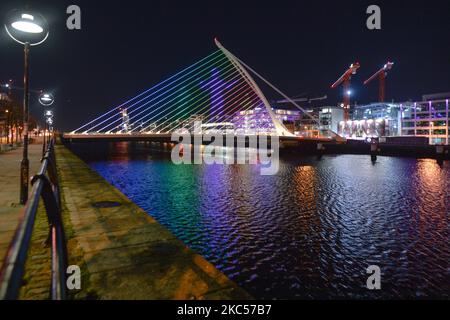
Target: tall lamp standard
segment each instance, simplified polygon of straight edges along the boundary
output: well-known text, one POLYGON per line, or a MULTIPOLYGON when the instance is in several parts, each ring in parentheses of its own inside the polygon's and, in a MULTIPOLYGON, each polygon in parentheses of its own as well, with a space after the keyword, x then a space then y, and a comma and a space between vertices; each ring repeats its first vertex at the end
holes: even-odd
MULTIPOLYGON (((48 93, 41 93, 39 97, 39 102, 42 106, 47 107, 48 107, 52 106, 54 102, 54 98, 52 94, 48 93)), ((53 117, 53 112, 50 110, 46 110, 44 113, 44 127, 43 148, 43 156, 45 155, 46 149, 46 134, 48 122, 49 117, 53 117)))
POLYGON ((9 144, 9 140, 10 124, 10 118, 9 111, 7 108, 5 111, 6 118, 5 125, 6 139, 6 143, 9 144))
POLYGON ((7 16, 7 21, 5 24, 5 29, 8 35, 15 41, 24 45, 24 88, 23 111, 23 157, 21 163, 20 194, 20 203, 25 204, 28 198, 29 172, 28 147, 28 133, 29 111, 29 56, 30 46, 35 46, 44 42, 47 38, 49 34, 48 24, 43 16, 30 10, 12 10, 7 16))

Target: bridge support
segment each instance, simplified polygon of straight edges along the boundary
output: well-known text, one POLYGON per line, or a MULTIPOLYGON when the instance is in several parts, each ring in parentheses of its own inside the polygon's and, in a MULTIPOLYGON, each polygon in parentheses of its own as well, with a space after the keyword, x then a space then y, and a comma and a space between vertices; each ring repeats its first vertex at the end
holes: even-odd
POLYGON ((377 156, 379 148, 378 141, 374 140, 372 140, 370 147, 371 148, 370 152, 372 164, 373 162, 374 164, 377 160, 377 156))
POLYGON ((320 160, 321 160, 323 155, 325 151, 325 147, 322 143, 318 143, 317 146, 317 159, 320 160))
POLYGON ((281 122, 281 121, 277 119, 268 101, 254 80, 244 67, 241 64, 237 58, 230 52, 225 48, 222 45, 216 38, 215 43, 220 50, 221 50, 234 66, 242 76, 245 80, 252 88, 261 100, 263 103, 274 125, 276 132, 278 136, 294 136, 294 134, 289 131, 281 122))
POLYGON ((436 159, 437 163, 441 166, 443 165, 445 156, 445 149, 443 145, 439 145, 435 147, 436 149, 436 159))

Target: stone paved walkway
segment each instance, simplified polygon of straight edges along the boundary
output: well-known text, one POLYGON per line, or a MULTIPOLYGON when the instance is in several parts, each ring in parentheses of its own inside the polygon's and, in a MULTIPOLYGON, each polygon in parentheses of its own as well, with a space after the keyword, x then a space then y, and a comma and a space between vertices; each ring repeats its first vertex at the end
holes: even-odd
MULTIPOLYGON (((12 239, 15 230, 18 224, 23 206, 19 205, 20 179, 20 165, 23 149, 19 148, 14 150, 0 153, 0 264, 3 262, 8 246, 12 239)), ((30 175, 33 176, 39 169, 42 152, 42 143, 38 142, 29 145, 30 175)))

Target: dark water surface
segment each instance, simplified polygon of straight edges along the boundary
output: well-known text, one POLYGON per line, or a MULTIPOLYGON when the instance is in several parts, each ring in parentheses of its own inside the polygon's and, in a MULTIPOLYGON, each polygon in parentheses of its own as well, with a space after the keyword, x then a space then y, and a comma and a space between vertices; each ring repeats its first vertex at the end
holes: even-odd
POLYGON ((369 156, 351 155, 325 156, 319 161, 312 157, 301 157, 281 160, 280 170, 277 176, 261 176, 258 166, 215 166, 173 165, 169 158, 143 144, 117 143, 106 145, 74 144, 73 149, 94 169, 183 241, 257 298, 380 298, 450 297, 450 232, 449 228, 450 206, 450 163, 440 168, 434 160, 381 157, 373 166, 369 156), (382 270, 381 291, 369 291, 366 287, 368 265, 378 265, 382 270))

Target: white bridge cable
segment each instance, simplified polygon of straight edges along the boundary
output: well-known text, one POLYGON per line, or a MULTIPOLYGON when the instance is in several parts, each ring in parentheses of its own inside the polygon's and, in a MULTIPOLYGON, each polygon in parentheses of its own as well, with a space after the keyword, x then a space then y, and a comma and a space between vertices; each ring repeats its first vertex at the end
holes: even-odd
MULTIPOLYGON (((196 112, 195 113, 197 114, 202 112, 206 109, 210 107, 212 105, 220 98, 220 94, 221 92, 220 91, 210 98, 212 99, 213 99, 210 104, 206 104, 204 103, 208 101, 204 99, 201 100, 205 100, 199 105, 190 112, 192 113, 196 112), (202 109, 198 110, 201 106, 205 106, 202 109), (212 98, 216 97, 216 96, 219 96, 215 99, 212 98)), ((171 122, 183 111, 179 111, 179 112, 175 114, 170 118, 165 121, 161 124, 160 124, 155 128, 152 129, 155 131, 160 132, 171 126, 171 122), (169 123, 169 124, 159 130, 157 129, 161 127, 161 126, 165 124, 165 123, 169 123)), ((232 63, 232 64, 237 71, 238 71, 241 76, 243 76, 242 72, 238 69, 234 63, 232 63)), ((241 84, 241 88, 243 85, 245 88, 245 84, 249 85, 248 81, 244 77, 244 83, 241 84)), ((222 85, 221 85, 212 92, 215 92, 219 90, 219 89, 222 90, 222 85)), ((150 124, 150 125, 140 131, 141 132, 142 132, 148 129, 148 127, 152 126, 154 124, 150 124)), ((218 113, 220 110, 219 108, 212 113, 214 114, 218 113)), ((254 89, 250 86, 247 88, 254 91, 254 89)), ((176 110, 172 110, 169 114, 174 112, 176 110)), ((226 109, 225 107, 223 111, 222 109, 222 114, 226 109)), ((223 84, 226 85, 228 84, 223 84)), ((232 93, 235 94, 237 93, 232 93)), ((235 108, 236 109, 237 105, 235 108)))
MULTIPOLYGON (((217 84, 211 88, 216 88, 211 91, 210 96, 206 96, 199 100, 196 107, 190 110, 191 115, 198 115, 196 116, 202 115, 201 112, 210 107, 210 104, 207 104, 208 101, 211 101, 211 103, 215 103, 216 101, 220 99, 224 84, 217 86, 217 84)), ((185 109, 180 110, 155 128, 156 129, 161 127, 167 123, 169 123, 169 125, 167 125, 158 131, 161 131, 170 126, 171 121, 178 120, 177 117, 181 113, 185 111, 185 109)), ((232 80, 237 79, 237 75, 230 79, 232 80)), ((177 110, 172 110, 171 113, 175 112, 177 110)))
MULTIPOLYGON (((253 109, 259 105, 261 105, 264 107, 257 94, 256 93, 251 97, 246 97, 246 98, 243 102, 241 107, 245 108, 238 111, 239 112, 241 112, 246 113, 248 110, 253 109)), ((219 132, 221 130, 226 129, 227 123, 233 123, 233 127, 234 126, 233 119, 236 115, 226 114, 228 115, 224 115, 219 119, 217 121, 220 125, 216 128, 219 132)), ((236 127, 232 129, 236 130, 236 127)))
MULTIPOLYGON (((131 108, 140 103, 146 100, 152 96, 177 83, 179 83, 168 90, 167 90, 162 93, 152 100, 153 101, 162 96, 163 96, 172 90, 178 87, 184 83, 194 78, 198 77, 199 72, 203 73, 208 70, 218 62, 223 62, 219 65, 223 65, 227 63, 226 56, 225 59, 219 55, 217 57, 202 64, 191 70, 187 73, 183 75, 155 91, 142 98, 138 101, 127 107, 131 108), (194 74, 182 81, 181 80, 191 74, 194 74)), ((118 116, 117 114, 113 114, 113 115, 96 124, 88 129, 84 133, 91 131, 110 120, 118 116)), ((124 107, 127 103, 124 103, 117 107, 111 111, 118 110, 124 107)), ((137 107, 129 112, 131 113, 135 111, 141 107, 137 107)), ((102 131, 106 128, 101 129, 96 131, 102 131)), ((115 122, 119 121, 121 119, 117 119, 115 122)), ((167 82, 167 80, 164 80, 163 83, 167 82)), ((169 79, 173 79, 173 76, 169 78, 169 79)), ((152 87, 155 88, 159 85, 152 87)))
MULTIPOLYGON (((170 92, 174 89, 183 85, 180 89, 168 96, 166 96, 166 98, 172 96, 172 95, 181 91, 187 86, 191 85, 200 79, 209 77, 208 76, 206 72, 211 70, 212 67, 217 68, 223 66, 227 64, 226 59, 225 61, 223 57, 217 61, 212 61, 211 60, 210 65, 205 64, 197 73, 179 83, 165 92, 166 94, 170 92), (189 81, 193 80, 186 85, 185 83, 189 81), (218 65, 215 65, 220 62, 222 62, 218 65)), ((150 102, 154 101, 158 98, 162 96, 164 96, 164 94, 162 94, 157 97, 151 100, 150 102)), ((128 113, 130 114, 138 110, 141 107, 133 109, 131 112, 128 113)), ((177 82, 176 81, 171 83, 173 84, 177 82)), ((145 99, 140 100, 144 102, 145 99)), ((159 101, 163 101, 165 100, 161 100, 159 101)))
POLYGON ((169 81, 199 64, 206 60, 210 59, 210 58, 219 53, 219 52, 223 54, 219 49, 215 51, 209 55, 203 58, 186 68, 185 68, 172 76, 159 83, 148 89, 133 97, 120 105, 115 107, 111 109, 105 113, 92 120, 80 127, 71 132, 75 133, 85 128, 91 124, 101 119, 109 114, 114 111, 116 111, 121 108, 121 107, 147 93, 148 92, 169 81))
MULTIPOLYGON (((207 96, 202 99, 199 101, 197 101, 197 105, 193 110, 192 108, 191 113, 197 113, 201 112, 206 109, 212 107, 210 106, 216 103, 220 98, 223 90, 227 88, 223 88, 228 85, 230 85, 226 83, 223 83, 218 86, 218 84, 216 84, 211 88, 216 88, 210 92, 209 97, 207 96), (210 101, 210 104, 208 104, 208 101, 210 101), (201 108, 200 110, 198 109, 201 108)), ((233 78, 229 79, 229 77, 224 78, 223 80, 233 81, 237 78, 237 82, 233 85, 239 84, 239 88, 245 86, 245 82, 243 82, 239 83, 239 75, 235 71, 233 78)), ((175 117, 181 113, 181 111, 179 111, 179 112, 175 114, 169 119, 168 120, 170 121, 175 118, 175 117)), ((224 95, 230 95, 229 91, 228 93, 224 95)), ((171 113, 175 111, 174 109, 171 113)))
MULTIPOLYGON (((196 90, 192 91, 188 94, 186 94, 187 91, 185 90, 187 86, 186 86, 177 91, 184 94, 184 97, 176 102, 173 106, 177 106, 178 104, 182 104, 176 108, 183 107, 186 103, 186 99, 192 100, 192 99, 196 98, 201 95, 204 94, 204 90, 198 87, 196 90), (197 93, 199 93, 194 97, 191 96, 197 93)), ((161 108, 166 106, 171 103, 175 100, 179 99, 181 95, 175 97, 171 100, 157 107, 157 108, 146 114, 134 122, 135 123, 143 120, 144 119, 149 119, 145 121, 149 121, 152 119, 156 118, 167 111, 161 108), (162 110, 159 113, 155 114, 158 110, 162 110)), ((234 76, 235 72, 231 66, 227 66, 225 70, 224 75, 228 75, 227 78, 234 76)), ((207 79, 197 78, 195 83, 190 84, 191 87, 197 87, 199 81, 203 81, 207 79)), ((158 104, 158 103, 150 106, 143 110, 133 117, 134 118, 139 115, 146 111, 150 108, 158 104)), ((214 88, 217 84, 213 86, 214 88)))
POLYGON ((265 96, 251 76, 243 65, 239 61, 235 56, 224 47, 221 44, 216 38, 215 40, 216 44, 224 53, 240 72, 242 72, 244 77, 254 89, 259 96, 265 107, 272 120, 272 121, 276 128, 277 134, 293 136, 280 120, 276 116, 273 112, 270 104, 265 96))
MULTIPOLYGON (((197 105, 195 108, 190 110, 192 114, 194 111, 199 112, 197 111, 200 107, 204 106, 206 106, 200 110, 202 110, 209 106, 210 105, 206 104, 208 101, 214 98, 213 102, 220 98, 221 92, 222 91, 224 86, 229 85, 225 83, 220 84, 216 83, 211 88, 211 89, 215 89, 210 92, 211 97, 207 96, 204 97, 198 101, 196 101, 197 105)), ((230 69, 234 71, 232 73, 223 79, 223 80, 227 80, 232 81, 239 78, 238 77, 237 71, 232 68, 230 69)), ((170 118, 168 119, 163 123, 157 126, 159 127, 165 123, 171 121, 184 110, 179 111, 170 118)), ((171 110, 167 116, 178 110, 180 108, 176 108, 176 109, 171 110)), ((195 99, 198 95, 194 97, 195 99)))
POLYGON ((209 116, 208 120, 215 121, 219 120, 225 117, 230 116, 232 117, 236 114, 232 114, 233 112, 237 112, 242 105, 242 104, 246 104, 249 99, 254 100, 254 98, 258 96, 257 95, 250 87, 247 87, 245 91, 241 92, 238 97, 240 98, 238 100, 234 99, 232 99, 231 109, 229 110, 215 110, 215 112, 211 113, 209 116))
MULTIPOLYGON (((240 106, 244 108, 236 111, 237 107, 233 108, 236 109, 231 111, 231 114, 226 114, 222 116, 218 122, 225 123, 230 122, 235 116, 236 118, 236 113, 241 112, 243 112, 243 116, 245 117, 247 111, 251 109, 253 109, 260 105, 264 106, 257 93, 253 91, 250 92, 252 92, 252 96, 250 97, 246 97, 246 101, 245 99, 240 106), (232 112, 235 111, 234 115, 232 112)), ((222 125, 217 128, 218 130, 222 130, 225 126, 226 125, 222 125)))
POLYGON ((243 62, 238 58, 234 56, 233 57, 237 60, 250 71, 254 74, 269 86, 274 90, 281 95, 299 109, 309 117, 317 123, 320 124, 319 120, 315 117, 309 114, 305 109, 300 106, 294 101, 289 97, 286 95, 276 87, 254 70, 243 62))
MULTIPOLYGON (((152 99, 128 112, 129 115, 132 114, 138 110, 161 97, 165 97, 167 99, 172 96, 182 91, 184 87, 183 84, 194 79, 199 79, 198 73, 196 73, 191 76, 169 89, 169 90, 162 93, 152 99), (179 89, 169 95, 166 94, 169 92, 179 87, 179 89)), ((213 62, 211 61, 201 67, 201 71, 202 75, 200 78, 204 76, 206 71, 210 70, 211 67, 217 67, 227 64, 227 61, 222 58, 217 61, 213 62), (214 64, 218 62, 223 62, 218 66, 214 64)), ((111 121, 103 127, 97 130, 98 132, 102 132, 108 128, 121 120, 121 119, 118 115, 114 115, 94 126, 89 129, 92 130, 100 125, 101 125, 115 117, 119 117, 115 120, 111 121)), ((145 97, 131 106, 133 108, 136 104, 148 99, 148 97, 145 97)), ((168 85, 153 93, 152 95, 157 93, 165 89, 168 85)), ((150 106, 144 110, 138 114, 141 114, 150 108, 150 106)), ((120 126, 118 126, 107 131, 110 132, 120 126)), ((178 82, 176 81, 169 84, 171 85, 178 82)), ((192 70, 189 74, 195 71, 196 70, 192 70)), ((134 118, 138 115, 135 115, 131 118, 134 118)), ((162 101, 160 101, 155 104, 157 104, 162 101)))
MULTIPOLYGON (((230 103, 240 97, 251 89, 252 88, 245 87, 246 82, 241 82, 238 92, 237 92, 233 92, 233 96, 229 93, 227 94, 225 99, 223 101, 225 104, 225 101, 232 97, 232 99, 226 103, 230 103), (241 90, 245 89, 243 92, 241 90), (240 92, 239 96, 238 93, 239 92, 240 92)), ((206 104, 206 106, 203 102, 202 106, 204 107, 199 110, 197 109, 201 106, 197 106, 194 110, 196 110, 194 114, 199 114, 199 111, 201 116, 203 114, 200 112, 204 112, 204 110, 208 111, 211 106, 220 99, 220 91, 213 96, 210 98, 216 97, 215 99, 211 100, 210 104, 206 104)), ((169 125, 159 130, 162 131, 169 126, 171 125, 169 125)), ((173 119, 176 115, 171 118, 173 119)))
MULTIPOLYGON (((239 95, 243 97, 238 100, 234 99, 232 100, 233 102, 231 106, 234 107, 230 110, 216 110, 212 113, 210 114, 209 118, 212 122, 216 117, 216 121, 222 117, 225 117, 230 113, 236 112, 239 108, 241 106, 242 100, 246 101, 250 99, 254 100, 255 96, 257 97, 257 95, 253 89, 249 86, 247 86, 246 90, 239 95), (227 111, 226 113, 224 112, 227 111)), ((235 114, 231 114, 232 117, 235 114)), ((246 82, 243 83, 247 84, 246 82)))
MULTIPOLYGON (((198 112, 202 112, 206 109, 211 107, 217 100, 219 100, 222 89, 223 91, 223 86, 225 86, 230 84, 223 84, 216 89, 212 92, 218 92, 209 98, 211 100, 210 104, 204 104, 208 102, 208 100, 202 99, 203 101, 201 104, 197 105, 197 107, 190 111, 193 112, 195 111, 196 114, 200 113, 198 112), (198 109, 203 106, 204 107, 199 110, 198 109)), ((178 113, 174 115, 169 119, 165 122, 169 122, 173 120, 180 112, 178 112, 178 113)), ((245 80, 243 83, 241 78, 241 83, 238 88, 242 88, 243 86, 245 89, 245 80)), ((229 94, 230 96, 231 94, 231 89, 230 88, 230 92, 226 93, 227 98, 223 101, 224 103, 226 99, 228 99, 229 94)), ((160 130, 160 131, 164 130, 167 126, 160 130)), ((214 111, 217 112, 218 110, 214 111)), ((235 94, 237 93, 232 93, 235 94)))
MULTIPOLYGON (((264 104, 260 98, 258 94, 254 89, 253 87, 250 87, 252 95, 248 96, 247 96, 243 103, 241 103, 233 108, 234 109, 230 111, 230 114, 225 114, 220 118, 220 122, 226 123, 232 120, 234 117, 239 116, 246 116, 246 112, 251 109, 255 109, 257 107, 262 105, 264 108, 264 104), (240 113, 242 114, 237 114, 240 113)), ((225 127, 224 126, 220 126, 216 129, 221 130, 225 127)))
MULTIPOLYGON (((261 75, 241 60, 229 52, 228 52, 230 55, 246 68, 260 79, 270 87, 290 102, 310 118, 314 121, 315 121, 319 128, 320 130, 320 120, 315 117, 311 115, 303 108, 299 105, 292 99, 280 90, 261 75)), ((329 129, 327 129, 327 131, 338 137, 340 137, 337 133, 329 129)))
MULTIPOLYGON (((131 114, 137 111, 146 106, 148 107, 142 110, 138 113, 133 115, 130 120, 135 118, 148 110, 153 107, 165 101, 176 94, 183 93, 186 87, 191 86, 197 81, 204 80, 209 76, 205 73, 201 76, 195 75, 190 77, 181 83, 177 84, 174 88, 172 88, 169 92, 178 87, 181 87, 175 91, 168 95, 167 96, 167 92, 159 95, 151 100, 144 103, 127 114, 131 114), (182 86, 185 82, 192 79, 195 79, 186 85, 182 86), (156 100, 161 97, 165 97, 162 100, 156 100), (148 106, 152 102, 157 101, 149 106, 148 106)), ((168 102, 158 107, 138 120, 139 122, 143 118, 147 117, 163 107, 169 103, 180 97, 176 96, 168 102)), ((100 129, 98 131, 102 131, 113 125, 122 119, 118 118, 100 129)), ((228 72, 233 70, 229 65, 225 70, 228 72)), ((108 130, 110 132, 119 127, 121 125, 117 125, 117 126, 108 130)), ((227 64, 227 61, 224 62, 218 66, 213 67, 220 67, 227 64)))
MULTIPOLYGON (((186 101, 184 100, 188 99, 192 100, 205 93, 203 92, 205 91, 198 87, 195 91, 192 91, 190 95, 186 95, 185 86, 179 90, 182 93, 184 93, 184 97, 180 99, 181 94, 168 101, 162 105, 158 106, 157 108, 153 110, 149 113, 143 115, 142 117, 132 123, 142 122, 144 118, 149 120, 145 120, 147 121, 153 120, 168 110, 163 109, 159 113, 155 114, 155 112, 170 104, 175 100, 179 99, 176 103, 171 106, 176 106, 180 104, 182 105, 175 108, 177 109, 186 105, 186 101), (199 93, 194 97, 190 96, 196 94, 194 93, 199 93)), ((235 72, 232 67, 227 67, 225 74, 229 74, 227 78, 234 76, 235 72)), ((143 110, 138 114, 133 117, 133 118, 141 114, 146 111, 150 108, 154 106, 160 104, 158 103, 150 106, 143 110)), ((195 80, 202 80, 199 78, 195 80)), ((172 111, 169 111, 169 115, 172 111)), ((217 84, 213 86, 214 88, 217 84)))
MULTIPOLYGON (((238 99, 240 101, 244 100, 242 99, 247 99, 245 93, 241 93, 239 96, 235 96, 231 99, 234 100, 238 99)), ((165 125, 167 126, 163 128, 158 132, 164 132, 165 129, 171 126, 169 125, 165 125)), ((249 89, 250 88, 246 88, 245 91, 248 91, 249 89)), ((200 114, 198 115, 202 115, 204 114, 200 114)))
MULTIPOLYGON (((264 103, 259 96, 255 87, 252 81, 250 80, 245 72, 242 72, 241 68, 233 59, 229 59, 230 62, 240 74, 253 93, 259 99, 259 103, 257 105, 262 103, 264 106, 264 103)), ((250 104, 249 104, 247 108, 243 110, 245 112, 249 110, 254 105, 250 104)), ((232 112, 238 109, 239 105, 236 105, 234 109, 230 111, 232 112)), ((232 118, 235 116, 232 114, 227 118, 232 118)), ((217 110, 216 112, 220 111, 221 110, 217 110)))

